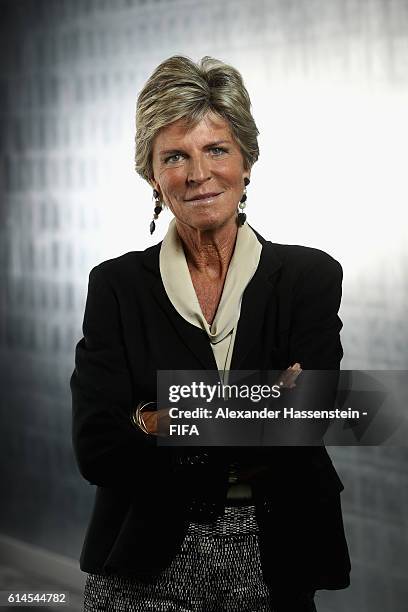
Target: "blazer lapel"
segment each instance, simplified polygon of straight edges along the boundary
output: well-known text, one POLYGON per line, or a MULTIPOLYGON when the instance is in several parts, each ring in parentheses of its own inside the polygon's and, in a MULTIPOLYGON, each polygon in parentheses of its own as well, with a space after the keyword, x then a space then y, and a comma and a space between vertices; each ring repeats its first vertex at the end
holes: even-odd
MULTIPOLYGON (((252 279, 244 291, 231 364, 231 370, 238 370, 242 365, 246 356, 259 336, 264 320, 266 308, 276 309, 276 297, 273 292, 278 276, 277 272, 283 265, 275 253, 272 244, 267 241, 252 228, 262 245, 262 251, 258 267, 252 279)), ((268 338, 268 342, 273 343, 274 338, 268 338)), ((268 315, 273 316, 272 311, 268 315)))
POLYGON ((214 370, 218 369, 206 332, 185 320, 174 307, 165 290, 160 274, 159 257, 161 242, 145 250, 142 255, 143 264, 150 272, 150 288, 154 297, 160 308, 164 311, 170 322, 189 351, 199 360, 202 365, 203 369, 214 370))

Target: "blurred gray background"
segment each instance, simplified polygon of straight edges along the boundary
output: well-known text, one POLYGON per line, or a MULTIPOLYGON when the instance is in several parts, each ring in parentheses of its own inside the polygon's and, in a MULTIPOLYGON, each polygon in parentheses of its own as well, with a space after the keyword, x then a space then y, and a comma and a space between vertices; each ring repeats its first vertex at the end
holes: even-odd
MULTIPOLYGON (((1 147, 0 174, 0 313, 1 450, 0 479, 0 589, 57 584, 72 591, 72 609, 79 609, 80 575, 77 561, 93 502, 94 489, 79 477, 71 450, 71 412, 69 380, 74 364, 74 346, 80 338, 89 270, 102 260, 152 245, 163 237, 170 219, 168 210, 161 215, 156 233, 151 238, 148 229, 153 207, 150 188, 133 172, 134 114, 137 93, 158 62, 173 54, 189 55, 194 61, 208 54, 235 65, 243 74, 260 132, 261 157, 253 169, 247 209, 249 222, 268 240, 321 247, 342 262, 345 277, 342 309, 344 368, 407 370, 408 263, 406 153, 408 138, 408 3, 404 0, 143 0, 1 0, 0 5, 0 125, 1 147)), ((329 449, 344 483, 343 505, 353 567, 352 586, 346 591, 318 593, 318 612, 404 612, 408 599, 408 448, 333 448, 329 449)))

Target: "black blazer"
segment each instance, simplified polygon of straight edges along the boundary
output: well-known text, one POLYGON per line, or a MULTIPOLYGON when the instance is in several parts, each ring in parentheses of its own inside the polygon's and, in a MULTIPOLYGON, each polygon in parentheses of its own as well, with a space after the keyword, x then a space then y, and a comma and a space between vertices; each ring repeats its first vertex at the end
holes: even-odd
MULTIPOLYGON (((156 373, 158 369, 216 370, 217 366, 205 332, 189 323, 175 310, 164 289, 159 270, 160 243, 141 252, 130 252, 102 263, 91 270, 83 326, 84 337, 77 343, 75 366, 70 382, 73 402, 73 445, 80 472, 87 481, 97 486, 95 504, 80 560, 81 569, 85 572, 143 577, 144 573, 159 571, 168 565, 180 546, 197 504, 207 521, 222 513, 227 489, 228 464, 233 458, 247 464, 263 462, 268 468, 253 484, 264 578, 275 586, 295 583, 308 588, 343 588, 349 585, 350 562, 344 534, 339 495, 343 487, 324 446, 192 449, 191 459, 182 459, 178 449, 158 446, 156 437, 146 435, 131 423, 130 414, 140 399, 156 399, 156 373)), ((342 325, 337 314, 341 297, 342 270, 338 262, 322 251, 305 247, 274 244, 256 234, 263 247, 258 269, 244 292, 231 366, 231 370, 284 369, 298 361, 304 369, 338 370, 343 353, 339 336, 342 325)))

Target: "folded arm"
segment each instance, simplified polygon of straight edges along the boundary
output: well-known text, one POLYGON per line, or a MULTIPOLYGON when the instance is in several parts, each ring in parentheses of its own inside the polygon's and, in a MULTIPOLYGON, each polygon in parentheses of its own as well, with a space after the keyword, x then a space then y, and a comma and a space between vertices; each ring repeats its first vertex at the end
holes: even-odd
POLYGON ((121 483, 134 481, 141 460, 151 459, 152 465, 158 458, 155 437, 146 434, 132 423, 131 413, 140 401, 133 388, 123 340, 118 303, 114 292, 99 265, 91 270, 89 277, 88 291, 83 324, 83 337, 76 346, 75 359, 75 369, 70 380, 72 396, 73 422, 72 436, 75 455, 81 473, 86 480, 101 486, 113 486, 121 483))

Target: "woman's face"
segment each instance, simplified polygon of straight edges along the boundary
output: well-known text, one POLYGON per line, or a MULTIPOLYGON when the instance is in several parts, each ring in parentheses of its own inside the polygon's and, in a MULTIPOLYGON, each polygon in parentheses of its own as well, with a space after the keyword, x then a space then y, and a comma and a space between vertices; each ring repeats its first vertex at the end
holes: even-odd
POLYGON ((237 207, 244 191, 244 178, 249 176, 249 171, 244 169, 244 160, 239 146, 234 139, 226 121, 214 113, 209 113, 194 126, 188 129, 182 118, 159 131, 153 143, 153 167, 154 177, 153 184, 178 221, 194 229, 203 230, 212 230, 235 222, 237 207))

